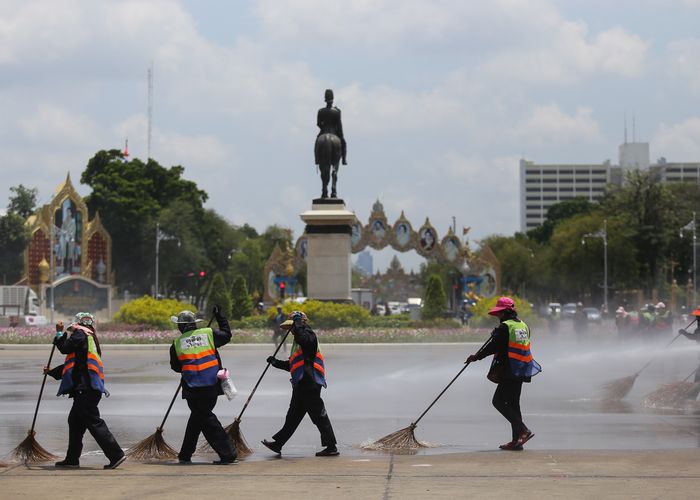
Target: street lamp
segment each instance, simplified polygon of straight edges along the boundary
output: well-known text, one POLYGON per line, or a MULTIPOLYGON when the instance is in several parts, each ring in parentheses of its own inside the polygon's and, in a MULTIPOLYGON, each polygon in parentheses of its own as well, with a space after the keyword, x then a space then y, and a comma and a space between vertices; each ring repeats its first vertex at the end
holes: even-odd
POLYGON ((683 231, 692 231, 693 255, 692 280, 693 292, 693 307, 697 304, 697 300, 696 293, 697 295, 696 280, 696 251, 697 247, 696 242, 696 213, 694 210, 693 214, 693 218, 690 222, 680 229, 679 236, 683 238, 683 231))
POLYGON ((606 313, 609 311, 608 302, 608 277, 607 254, 607 219, 605 219, 603 229, 599 230, 594 233, 588 233, 583 235, 580 243, 585 244, 585 239, 592 237, 597 237, 602 239, 604 248, 604 281, 603 285, 604 291, 604 309, 606 313))
POLYGON ((155 251, 156 255, 155 262, 155 286, 154 293, 157 300, 159 296, 159 253, 160 241, 165 240, 173 240, 173 239, 178 241, 178 247, 180 246, 180 242, 179 238, 173 236, 161 231, 159 225, 159 221, 156 224, 156 244, 155 251))

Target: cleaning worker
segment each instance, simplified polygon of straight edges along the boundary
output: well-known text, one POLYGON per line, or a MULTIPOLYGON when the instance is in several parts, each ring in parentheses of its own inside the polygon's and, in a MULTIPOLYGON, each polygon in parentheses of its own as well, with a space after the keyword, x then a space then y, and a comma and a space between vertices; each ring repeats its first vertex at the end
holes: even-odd
MULTIPOLYGON (((696 328, 694 332, 689 332, 684 329, 679 329, 679 334, 683 335, 687 338, 695 341, 700 344, 700 306, 691 313, 695 318, 696 322, 696 328)), ((694 382, 700 382, 700 364, 695 372, 694 382)))
POLYGON ((78 468, 83 445, 82 439, 87 429, 110 461, 103 469, 115 469, 126 460, 126 456, 100 415, 98 404, 103 394, 109 395, 104 384, 104 370, 101 358, 102 353, 95 329, 95 319, 89 312, 80 312, 75 316, 74 321, 65 331, 62 321, 56 324, 56 335, 53 342, 57 349, 66 356, 64 363, 52 369, 46 366, 43 372, 61 381, 57 395, 67 395, 74 400, 68 417, 69 441, 65 459, 55 463, 55 467, 61 469, 73 469, 78 468))
POLYGON ((315 454, 320 457, 338 456, 337 444, 331 423, 321 396, 321 388, 326 386, 324 358, 319 349, 316 333, 309 327, 307 315, 300 311, 293 311, 282 325, 283 328, 291 329, 294 339, 288 361, 279 360, 272 356, 266 359, 273 367, 291 372, 292 395, 284 426, 272 437, 272 441, 263 440, 262 444, 277 454, 281 454, 281 449, 291 437, 307 413, 320 432, 323 449, 315 454))
POLYGON ((520 399, 523 382, 530 382, 532 377, 541 371, 540 365, 533 359, 530 349, 530 331, 528 326, 518 318, 514 301, 508 297, 500 297, 495 306, 489 310, 488 314, 497 317, 501 323, 491 332, 491 338, 479 352, 468 357, 467 362, 472 362, 494 355, 487 378, 498 385, 491 404, 510 422, 512 430, 512 440, 498 447, 503 450, 522 450, 525 443, 535 436, 523 422, 520 406, 520 399))
POLYGON ((222 314, 218 306, 214 306, 213 312, 220 330, 207 327, 199 328, 196 323, 204 320, 196 318, 193 312, 186 310, 179 313, 177 317, 172 316, 170 320, 176 323, 181 335, 175 339, 170 348, 170 364, 173 371, 181 373, 182 395, 191 410, 178 458, 180 464, 190 464, 192 455, 195 451, 200 433, 202 433, 211 447, 220 457, 212 463, 217 465, 238 464, 236 450, 232 441, 213 412, 218 396, 224 394, 217 375, 222 366, 218 349, 230 341, 232 334, 228 321, 222 314))

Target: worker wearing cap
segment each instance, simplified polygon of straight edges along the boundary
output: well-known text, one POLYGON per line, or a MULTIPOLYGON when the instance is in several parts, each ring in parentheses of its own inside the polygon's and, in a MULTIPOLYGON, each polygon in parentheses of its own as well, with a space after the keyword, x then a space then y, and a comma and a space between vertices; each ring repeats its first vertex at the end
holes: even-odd
POLYGON ((44 372, 61 382, 57 395, 67 395, 74 400, 68 417, 69 441, 65 459, 55 463, 55 468, 66 469, 78 468, 83 445, 83 437, 87 429, 110 461, 104 469, 114 469, 126 460, 126 456, 100 415, 98 404, 103 394, 109 395, 104 384, 104 369, 101 357, 101 348, 96 334, 94 317, 89 312, 81 312, 75 315, 73 323, 65 330, 62 322, 57 323, 54 344, 61 353, 66 355, 64 364, 51 369, 47 366, 44 372))
POLYGON ((220 457, 212 463, 219 465, 233 464, 237 463, 237 453, 232 441, 213 412, 218 396, 224 394, 216 374, 221 368, 221 361, 218 349, 230 341, 232 334, 228 321, 221 313, 219 307, 214 305, 213 312, 220 330, 207 327, 203 328, 196 326, 203 319, 198 319, 193 312, 186 310, 170 318, 176 324, 181 335, 174 340, 170 348, 170 364, 173 371, 181 373, 182 395, 191 410, 181 448, 178 455, 179 463, 190 464, 192 455, 195 451, 200 433, 202 433, 211 447, 220 457))
POLYGON ((315 454, 322 457, 339 455, 335 435, 323 401, 321 397, 321 388, 326 387, 325 368, 324 358, 318 347, 318 341, 315 333, 307 324, 308 320, 306 314, 300 311, 293 311, 281 326, 290 330, 294 338, 288 361, 279 360, 270 355, 266 361, 276 368, 290 372, 293 389, 289 407, 283 428, 273 436, 271 441, 263 440, 262 444, 277 454, 281 454, 281 449, 291 437, 307 413, 320 432, 323 449, 315 454))
POLYGON ((493 397, 492 404, 511 424, 512 440, 498 447, 504 450, 522 450, 524 444, 534 436, 523 421, 520 406, 520 399, 523 382, 530 382, 532 377, 541 371, 540 365, 533 359, 530 349, 530 331, 528 326, 518 318, 514 301, 508 297, 500 297, 493 308, 488 311, 489 315, 496 316, 501 323, 492 331, 490 340, 475 354, 470 355, 466 361, 470 363, 482 359, 490 355, 494 355, 487 378, 498 385, 493 397))
MULTIPOLYGON (((691 313, 695 318, 696 322, 696 328, 694 332, 689 332, 684 329, 679 329, 679 334, 683 335, 687 338, 695 341, 700 344, 700 306, 691 313)), ((694 382, 700 382, 700 364, 695 372, 694 382)))
POLYGON ((673 319, 670 310, 666 306, 664 302, 658 302, 655 306, 655 311, 654 326, 656 330, 663 332, 665 331, 670 333, 672 330, 673 319))

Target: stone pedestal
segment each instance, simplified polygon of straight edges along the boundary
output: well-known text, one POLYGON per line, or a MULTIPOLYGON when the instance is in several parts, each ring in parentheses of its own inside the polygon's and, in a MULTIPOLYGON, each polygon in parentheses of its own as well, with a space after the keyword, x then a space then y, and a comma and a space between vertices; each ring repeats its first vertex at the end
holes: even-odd
POLYGON ((307 296, 311 299, 344 302, 352 302, 351 291, 351 227, 356 219, 355 214, 347 210, 342 199, 315 199, 312 204, 312 209, 299 215, 306 224, 307 250, 307 296))

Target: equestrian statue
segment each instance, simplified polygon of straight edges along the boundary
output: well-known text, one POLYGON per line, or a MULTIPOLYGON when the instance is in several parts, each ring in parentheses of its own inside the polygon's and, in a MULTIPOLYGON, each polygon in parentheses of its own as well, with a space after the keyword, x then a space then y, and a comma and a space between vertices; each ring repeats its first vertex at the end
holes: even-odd
POLYGON ((322 185, 322 193, 321 198, 328 198, 328 184, 332 173, 331 198, 337 198, 337 178, 339 163, 342 158, 342 165, 347 165, 346 158, 346 142, 344 138, 341 117, 341 111, 333 105, 334 95, 332 89, 326 89, 325 94, 326 106, 318 110, 317 117, 317 125, 320 129, 315 143, 315 164, 320 168, 322 185))

